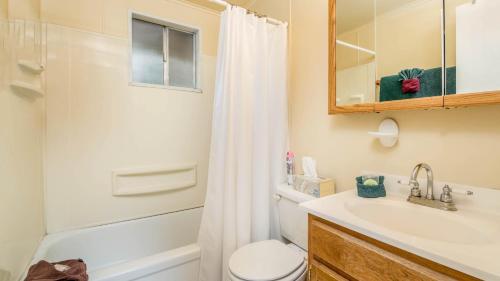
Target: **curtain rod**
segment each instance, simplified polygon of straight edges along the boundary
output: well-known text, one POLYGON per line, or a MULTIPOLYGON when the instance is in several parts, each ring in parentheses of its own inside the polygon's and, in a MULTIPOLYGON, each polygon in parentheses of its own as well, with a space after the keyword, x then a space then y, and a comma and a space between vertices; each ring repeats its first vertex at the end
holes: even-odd
MULTIPOLYGON (((272 24, 279 25, 283 24, 287 25, 286 21, 285 23, 279 20, 272 18, 269 17, 265 15, 259 15, 258 13, 245 9, 248 11, 258 16, 260 16, 265 17, 268 22, 272 24)), ((229 7, 233 6, 233 5, 223 0, 208 0, 211 2, 222 6, 229 7)))

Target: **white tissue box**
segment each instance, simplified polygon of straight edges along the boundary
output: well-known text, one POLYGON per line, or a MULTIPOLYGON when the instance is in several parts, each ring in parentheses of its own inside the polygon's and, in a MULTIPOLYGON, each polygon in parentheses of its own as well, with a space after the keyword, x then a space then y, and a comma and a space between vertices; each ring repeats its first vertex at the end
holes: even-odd
POLYGON ((293 188, 296 190, 315 197, 319 198, 325 196, 330 195, 335 193, 335 185, 333 179, 325 178, 315 178, 302 175, 295 175, 294 179, 293 188))

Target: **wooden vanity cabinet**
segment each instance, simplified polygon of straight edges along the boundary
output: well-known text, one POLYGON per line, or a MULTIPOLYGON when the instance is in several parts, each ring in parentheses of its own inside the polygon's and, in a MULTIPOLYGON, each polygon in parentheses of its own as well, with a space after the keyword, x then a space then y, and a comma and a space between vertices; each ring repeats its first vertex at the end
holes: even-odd
POLYGON ((371 238, 315 216, 309 214, 309 281, 322 281, 367 280, 371 281, 402 280, 480 280, 476 278, 421 257, 371 238))

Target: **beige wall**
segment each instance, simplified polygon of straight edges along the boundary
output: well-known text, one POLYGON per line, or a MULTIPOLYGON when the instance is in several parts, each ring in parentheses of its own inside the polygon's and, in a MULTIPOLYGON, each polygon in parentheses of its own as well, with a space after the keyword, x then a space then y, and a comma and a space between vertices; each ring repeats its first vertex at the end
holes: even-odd
POLYGON ((36 21, 40 20, 40 0, 0 0, 0 19, 8 19, 6 18, 21 20, 36 21))
POLYGON ((9 18, 14 19, 20 19, 32 21, 40 21, 40 0, 9 0, 8 3, 9 3, 8 8, 9 18))
POLYGON ((26 27, 26 36, 18 37, 19 33, 8 33, 6 29, 2 28, 0 34, 2 45, 0 49, 0 280, 18 280, 28 264, 45 232, 44 223, 43 200, 43 173, 42 164, 44 100, 40 99, 35 100, 15 93, 10 89, 10 82, 17 80, 40 85, 40 78, 24 73, 17 67, 17 59, 37 60, 40 53, 38 48, 33 48, 34 42, 29 34, 33 34, 33 25, 20 24, 14 28, 13 23, 11 31, 26 27))
POLYGON ((265 0, 256 0, 252 1, 249 1, 249 4, 247 4, 247 8, 259 14, 265 15, 279 20, 289 22, 290 20, 290 6, 291 4, 289 0, 277 0, 273 1, 265 0))
POLYGON ((8 0, 0 0, 0 20, 6 20, 8 17, 8 0))
POLYGON ((39 21, 40 19, 40 0, 0 0, 0 20, 4 20, 9 18, 18 20, 39 21))
POLYGON ((108 1, 92 0, 78 1, 42 0, 42 19, 50 23, 48 28, 47 111, 47 228, 51 232, 174 211, 203 205, 205 196, 211 126, 211 117, 215 76, 215 58, 217 47, 219 17, 217 13, 173 0, 108 1), (166 20, 201 28, 201 85, 203 94, 162 89, 129 86, 129 59, 128 22, 129 9, 166 20), (112 196, 111 174, 113 170, 131 169, 155 166, 172 166, 197 163, 197 186, 182 190, 141 196, 117 197, 112 196))
POLYGON ((354 178, 362 170, 371 170, 402 175, 409 175, 414 165, 420 162, 427 162, 433 167, 436 179, 466 184, 496 188, 500 188, 498 177, 500 170, 500 127, 497 122, 500 118, 500 106, 495 106, 448 110, 424 111, 409 111, 379 114, 327 115, 328 84, 327 80, 328 66, 327 28, 328 0, 292 0, 292 58, 291 101, 291 149, 296 151, 299 158, 304 155, 309 155, 317 159, 320 175, 334 178, 340 191, 354 188, 354 178), (380 121, 388 116, 394 118, 399 122, 401 133, 400 140, 396 147, 389 149, 384 148, 375 140, 368 136, 367 132, 376 130, 380 121))

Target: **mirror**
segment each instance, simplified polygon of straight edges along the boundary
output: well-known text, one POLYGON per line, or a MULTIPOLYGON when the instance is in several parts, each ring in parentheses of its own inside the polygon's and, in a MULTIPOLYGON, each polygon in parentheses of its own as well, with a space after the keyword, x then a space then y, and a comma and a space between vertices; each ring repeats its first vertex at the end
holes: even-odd
POLYGON ((375 1, 357 0, 353 1, 347 0, 337 0, 336 50, 336 89, 337 93, 335 102, 339 105, 343 105, 375 102, 376 55, 375 48, 375 1))
POLYGON ((336 60, 336 105, 343 105, 369 103, 375 102, 376 89, 375 85, 376 75, 375 16, 375 1, 359 0, 336 0, 336 38, 335 42, 336 60))
POLYGON ((336 18, 335 35, 336 92, 335 101, 337 106, 395 101, 410 99, 437 97, 442 101, 443 88, 442 83, 442 0, 335 0, 335 14, 336 18))
POLYGON ((446 63, 447 67, 456 69, 456 75, 454 81, 447 81, 447 85, 454 85, 455 87, 448 87, 446 91, 447 95, 472 93, 477 94, 500 90, 500 51, 500 17, 497 15, 500 10, 500 1, 496 0, 445 0, 446 20, 446 63))

